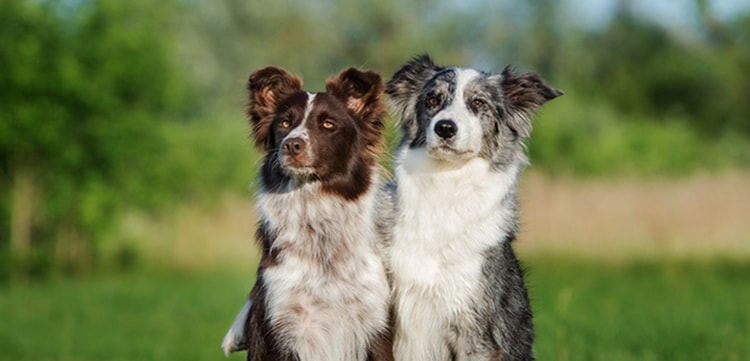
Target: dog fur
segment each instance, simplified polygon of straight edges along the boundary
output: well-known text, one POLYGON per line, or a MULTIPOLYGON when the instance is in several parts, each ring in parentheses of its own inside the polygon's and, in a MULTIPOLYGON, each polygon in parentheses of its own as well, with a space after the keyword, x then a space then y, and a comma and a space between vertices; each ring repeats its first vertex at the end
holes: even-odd
POLYGON ((562 94, 533 73, 519 73, 507 68, 497 75, 466 68, 437 66, 427 54, 412 60, 397 71, 386 85, 386 90, 399 114, 403 137, 397 149, 393 180, 380 196, 380 232, 388 241, 386 263, 392 283, 394 322, 394 352, 396 361, 534 360, 532 349, 533 339, 532 316, 522 269, 511 247, 518 231, 516 191, 519 175, 527 163, 523 141, 531 135, 531 115, 546 102, 562 94))
POLYGON ((295 361, 330 360, 392 360, 388 302, 389 292, 385 269, 376 244, 375 207, 381 173, 377 160, 382 141, 383 121, 386 111, 381 99, 384 87, 380 75, 351 68, 328 80, 325 92, 312 93, 302 90, 302 80, 280 68, 269 67, 253 73, 249 78, 250 101, 248 113, 256 146, 266 152, 259 173, 261 189, 256 199, 260 220, 257 237, 263 249, 255 285, 223 344, 225 351, 247 349, 250 361, 282 360, 295 361))

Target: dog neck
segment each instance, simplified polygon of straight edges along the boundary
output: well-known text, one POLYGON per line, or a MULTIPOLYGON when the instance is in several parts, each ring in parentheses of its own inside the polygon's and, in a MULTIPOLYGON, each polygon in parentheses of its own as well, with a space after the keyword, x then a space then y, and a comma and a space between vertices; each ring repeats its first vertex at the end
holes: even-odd
POLYGON ((290 251, 300 256, 315 257, 322 257, 327 261, 338 254, 345 248, 356 247, 366 242, 371 243, 374 226, 373 216, 376 192, 379 181, 379 172, 373 167, 368 188, 361 196, 354 200, 348 199, 340 195, 323 191, 324 185, 320 182, 312 182, 287 188, 284 192, 261 190, 257 197, 257 206, 262 221, 268 226, 270 233, 276 236, 270 246, 272 250, 290 251))
POLYGON ((422 149, 402 149, 395 170, 398 207, 404 216, 401 220, 416 227, 423 221, 429 224, 439 224, 444 232, 438 238, 449 242, 456 237, 474 239, 478 238, 490 243, 503 240, 517 229, 517 220, 515 215, 517 182, 523 166, 519 164, 514 164, 499 170, 495 169, 490 161, 479 157, 472 158, 464 162, 447 162, 434 160, 422 149), (495 236, 489 238, 486 233, 481 237, 471 237, 466 233, 479 232, 483 229, 490 229, 495 236), (451 234, 451 224, 455 225, 455 234, 451 234))

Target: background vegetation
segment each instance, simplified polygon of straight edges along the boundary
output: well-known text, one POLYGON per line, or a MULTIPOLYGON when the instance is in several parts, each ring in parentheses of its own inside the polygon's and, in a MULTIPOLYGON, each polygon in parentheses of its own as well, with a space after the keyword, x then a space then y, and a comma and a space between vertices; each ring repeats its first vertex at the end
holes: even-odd
POLYGON ((350 65, 376 70, 386 78, 410 57, 428 51, 440 64, 472 66, 492 72, 512 63, 522 70, 534 70, 566 93, 540 112, 528 148, 533 165, 522 185, 522 217, 526 232, 517 246, 530 266, 540 336, 539 359, 698 359, 737 360, 748 358, 748 322, 740 301, 748 297, 750 238, 750 174, 750 6, 729 0, 667 2, 567 0, 410 2, 383 0, 365 4, 349 0, 212 1, 18 0, 0 2, 0 320, 0 359, 208 359, 253 278, 247 273, 254 268, 252 190, 257 158, 247 138, 245 80, 250 71, 273 63, 302 76, 308 89, 320 90, 326 77, 350 65))

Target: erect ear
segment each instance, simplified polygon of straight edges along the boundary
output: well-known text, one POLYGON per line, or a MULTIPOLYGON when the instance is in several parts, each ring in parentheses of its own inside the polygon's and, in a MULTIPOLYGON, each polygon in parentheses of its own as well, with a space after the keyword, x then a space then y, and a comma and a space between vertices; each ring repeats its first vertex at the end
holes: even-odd
POLYGON ((301 79, 281 68, 275 67, 267 67, 257 71, 250 75, 248 82, 249 98, 250 102, 247 111, 252 127, 252 133, 256 146, 264 149, 268 149, 273 146, 272 131, 273 115, 277 110, 278 103, 282 100, 296 91, 300 91, 302 87, 302 83, 301 79))
POLYGON ((394 106, 404 119, 411 119, 415 114, 416 100, 421 90, 424 86, 440 69, 427 54, 423 54, 414 58, 397 71, 387 83, 385 92, 390 96, 394 106))
POLYGON ((563 92, 550 86, 537 74, 532 72, 516 73, 508 66, 502 71, 497 80, 498 74, 492 77, 500 82, 500 86, 506 102, 506 111, 509 117, 509 124, 513 130, 515 130, 520 137, 529 137, 531 133, 531 115, 548 101, 564 94, 563 92))
POLYGON ((326 90, 332 95, 343 102, 352 113, 359 119, 370 119, 374 115, 381 111, 383 107, 380 103, 380 99, 384 88, 381 78, 377 73, 370 71, 361 71, 354 68, 350 68, 343 71, 336 76, 329 78, 326 82, 326 90))
POLYGON ((326 88, 327 92, 344 103, 360 125, 366 136, 368 145, 379 145, 382 131, 384 127, 383 120, 386 114, 386 109, 381 99, 385 87, 379 74, 371 71, 361 71, 354 68, 349 68, 326 81, 326 88))

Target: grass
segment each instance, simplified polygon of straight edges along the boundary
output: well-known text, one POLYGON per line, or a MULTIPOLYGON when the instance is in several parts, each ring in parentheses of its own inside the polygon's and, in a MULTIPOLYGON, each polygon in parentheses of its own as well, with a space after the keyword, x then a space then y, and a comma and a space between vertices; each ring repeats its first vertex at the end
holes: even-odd
MULTIPOLYGON (((252 282, 250 277, 235 273, 216 273, 190 274, 159 271, 105 276, 74 280, 59 280, 0 290, 0 317, 3 325, 0 329, 0 360, 225 360, 219 346, 226 328, 231 322, 252 282)), ((242 359, 239 354, 231 359, 242 359)))
MULTIPOLYGON (((536 351, 539 360, 747 360, 750 355, 750 315, 746 303, 750 298, 750 263, 737 261, 664 262, 632 261, 611 264, 595 261, 570 258, 533 258, 527 260, 528 278, 535 314, 537 338, 536 351)), ((75 280, 59 280, 0 289, 0 360, 224 360, 218 345, 250 286, 251 277, 233 270, 192 273, 164 271, 102 276, 75 280)), ((234 354, 230 360, 242 360, 245 354, 234 354)))
POLYGON ((735 261, 669 261, 665 262, 639 261, 607 265, 590 261, 583 261, 563 260, 534 261, 531 265, 529 281, 534 304, 537 338, 536 351, 539 360, 748 360, 750 356, 750 315, 747 311, 747 303, 750 298, 750 263, 735 261))

